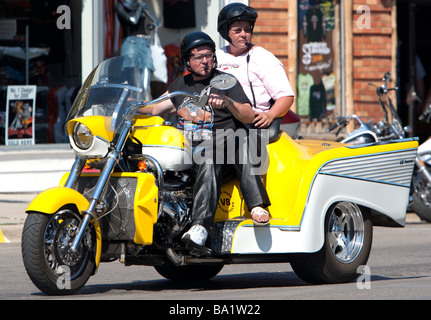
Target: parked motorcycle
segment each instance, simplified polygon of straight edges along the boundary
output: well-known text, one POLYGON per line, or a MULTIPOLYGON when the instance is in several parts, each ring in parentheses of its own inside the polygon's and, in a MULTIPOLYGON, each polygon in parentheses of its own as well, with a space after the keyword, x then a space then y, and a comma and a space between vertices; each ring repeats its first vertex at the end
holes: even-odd
MULTIPOLYGON (((387 72, 383 78, 383 84, 375 90, 385 116, 383 120, 378 122, 371 118, 361 118, 354 114, 352 115, 338 117, 336 122, 327 131, 332 131, 338 128, 336 135, 338 136, 341 130, 347 126, 353 119, 357 128, 344 138, 339 138, 337 141, 350 144, 359 144, 395 140, 404 138, 409 128, 401 126, 401 121, 392 102, 388 95, 388 91, 397 90, 397 88, 388 88, 388 83, 390 80, 391 72, 387 72)), ((431 142, 426 142, 419 146, 417 156, 415 160, 415 166, 411 188, 411 201, 409 205, 409 210, 413 211, 423 220, 431 222, 431 173, 430 168, 431 142)), ((419 118, 425 120, 429 121, 430 108, 427 108, 419 118)))
POLYGON ((300 119, 298 115, 290 109, 283 117, 281 121, 280 129, 287 133, 291 138, 296 139, 300 139, 300 119))
MULTIPOLYGON (((418 151, 412 184, 413 190, 412 196, 414 201, 410 205, 410 209, 413 211, 423 220, 431 223, 431 138, 418 146, 418 151)), ((431 105, 428 105, 423 113, 419 116, 419 120, 430 123, 431 117, 431 105)))
POLYGON ((196 105, 204 105, 212 88, 226 89, 237 80, 227 75, 214 79, 200 95, 174 91, 153 101, 143 102, 146 93, 137 85, 131 72, 124 72, 121 56, 101 63, 85 81, 71 109, 66 125, 71 145, 76 154, 76 160, 70 172, 63 177, 59 186, 40 193, 29 205, 22 237, 22 256, 27 273, 37 288, 49 295, 72 294, 80 290, 103 262, 118 260, 126 266, 133 265, 153 266, 160 275, 169 279, 187 281, 205 280, 217 275, 225 264, 290 262, 298 276, 310 283, 336 283, 353 281, 360 273, 359 267, 366 264, 371 249, 373 225, 393 227, 404 226, 410 184, 418 142, 414 139, 404 139, 394 142, 353 146, 329 141, 295 140, 279 130, 267 146, 269 166, 263 177, 272 205, 268 208, 271 216, 270 225, 263 227, 255 226, 241 196, 238 179, 227 176, 222 188, 214 224, 205 247, 200 253, 179 240, 190 225, 193 196, 193 151, 182 133, 159 117, 137 115, 138 108, 152 105, 178 95, 193 99, 196 105))
POLYGON ((336 136, 340 135, 341 130, 345 129, 352 120, 356 129, 345 137, 340 137, 336 140, 341 143, 358 144, 371 143, 381 141, 387 141, 399 139, 404 139, 407 128, 404 128, 396 110, 388 94, 391 91, 397 90, 397 88, 388 88, 388 82, 390 82, 391 72, 389 71, 383 76, 383 84, 379 87, 376 88, 376 93, 384 115, 384 119, 378 122, 370 117, 360 117, 355 114, 337 117, 336 122, 329 127, 328 132, 334 131, 337 128, 336 136))

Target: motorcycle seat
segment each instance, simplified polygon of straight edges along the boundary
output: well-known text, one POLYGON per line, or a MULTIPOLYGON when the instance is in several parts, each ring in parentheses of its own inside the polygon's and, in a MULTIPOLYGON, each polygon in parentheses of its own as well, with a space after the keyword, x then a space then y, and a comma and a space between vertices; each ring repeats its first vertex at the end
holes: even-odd
POLYGON ((267 129, 269 133, 269 143, 276 141, 280 131, 280 126, 283 119, 284 118, 276 118, 267 129))

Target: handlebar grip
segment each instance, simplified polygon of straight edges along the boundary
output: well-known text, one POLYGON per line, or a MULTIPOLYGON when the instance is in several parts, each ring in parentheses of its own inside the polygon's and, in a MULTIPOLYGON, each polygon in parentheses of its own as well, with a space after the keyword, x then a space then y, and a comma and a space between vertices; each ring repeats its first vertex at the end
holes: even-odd
POLYGON ((328 128, 328 132, 332 131, 333 130, 339 126, 338 120, 337 122, 333 124, 328 128))
POLYGON ((340 130, 347 122, 345 118, 346 117, 338 117, 336 123, 332 124, 328 129, 328 133, 329 132, 333 130, 338 127, 340 127, 340 130))
POLYGON ((426 109, 418 118, 419 121, 422 121, 426 119, 428 123, 430 121, 431 111, 431 105, 428 105, 426 108, 426 109))

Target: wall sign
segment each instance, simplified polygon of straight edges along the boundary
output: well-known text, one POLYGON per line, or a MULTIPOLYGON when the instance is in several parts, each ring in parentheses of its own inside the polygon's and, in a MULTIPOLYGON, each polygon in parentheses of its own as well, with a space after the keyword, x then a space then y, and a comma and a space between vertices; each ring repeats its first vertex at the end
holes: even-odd
POLYGON ((299 116, 305 120, 314 120, 321 121, 334 111, 335 104, 335 95, 334 90, 336 78, 334 68, 334 53, 333 30, 335 26, 334 4, 334 0, 298 0, 298 53, 297 100, 297 112, 299 116))
POLYGON ((7 89, 6 114, 5 131, 5 144, 9 146, 14 145, 31 145, 35 144, 35 110, 37 86, 8 86, 7 89))

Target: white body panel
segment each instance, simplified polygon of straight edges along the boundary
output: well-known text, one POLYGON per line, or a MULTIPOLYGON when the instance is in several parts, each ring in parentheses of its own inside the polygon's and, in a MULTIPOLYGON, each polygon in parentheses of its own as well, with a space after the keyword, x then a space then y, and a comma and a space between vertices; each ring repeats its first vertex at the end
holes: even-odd
POLYGON ((402 187, 388 184, 383 186, 378 183, 318 174, 314 183, 303 217, 299 231, 294 231, 295 226, 285 226, 284 231, 282 226, 261 227, 243 226, 237 229, 232 246, 232 253, 252 254, 269 253, 317 252, 324 245, 324 218, 327 211, 333 203, 341 201, 350 201, 360 205, 371 206, 391 217, 401 225, 405 225, 405 216, 409 192, 409 188, 402 187))
POLYGON ((310 191, 300 226, 280 226, 256 227, 249 225, 244 225, 238 228, 233 239, 231 252, 245 254, 317 252, 324 245, 324 221, 326 213, 332 204, 343 201, 351 202, 367 207, 388 217, 401 226, 405 225, 406 210, 408 203, 411 174, 413 169, 416 150, 401 150, 396 152, 342 159, 336 159, 323 166, 315 178, 310 191))

